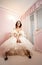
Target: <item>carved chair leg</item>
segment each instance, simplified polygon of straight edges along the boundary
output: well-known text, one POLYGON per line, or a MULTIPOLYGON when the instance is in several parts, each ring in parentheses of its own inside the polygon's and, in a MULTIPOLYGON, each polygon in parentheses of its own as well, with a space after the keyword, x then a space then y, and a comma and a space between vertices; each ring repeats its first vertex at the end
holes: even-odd
POLYGON ((31 59, 31 55, 29 50, 26 50, 26 51, 25 55, 28 56, 29 59, 31 59))
POLYGON ((5 61, 8 60, 8 52, 5 52, 5 56, 4 59, 5 61))

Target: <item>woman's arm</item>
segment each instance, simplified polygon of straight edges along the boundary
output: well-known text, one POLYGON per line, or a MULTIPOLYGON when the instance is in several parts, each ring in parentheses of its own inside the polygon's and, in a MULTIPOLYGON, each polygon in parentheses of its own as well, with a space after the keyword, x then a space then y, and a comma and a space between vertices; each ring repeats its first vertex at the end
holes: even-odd
POLYGON ((23 32, 25 31, 21 31, 19 35, 20 36, 26 37, 25 33, 23 32))
POLYGON ((17 33, 15 29, 11 31, 11 38, 12 36, 17 37, 17 33))

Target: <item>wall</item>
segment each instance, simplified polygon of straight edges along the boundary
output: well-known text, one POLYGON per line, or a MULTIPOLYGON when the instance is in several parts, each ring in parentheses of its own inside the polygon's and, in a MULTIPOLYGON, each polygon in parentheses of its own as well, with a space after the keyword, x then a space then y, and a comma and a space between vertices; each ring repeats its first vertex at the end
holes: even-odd
POLYGON ((34 49, 39 51, 42 52, 42 29, 37 30, 39 31, 35 31, 34 36, 34 41, 35 45, 34 43, 34 49))
POLYGON ((38 27, 40 29, 42 29, 42 5, 37 11, 37 15, 38 27))

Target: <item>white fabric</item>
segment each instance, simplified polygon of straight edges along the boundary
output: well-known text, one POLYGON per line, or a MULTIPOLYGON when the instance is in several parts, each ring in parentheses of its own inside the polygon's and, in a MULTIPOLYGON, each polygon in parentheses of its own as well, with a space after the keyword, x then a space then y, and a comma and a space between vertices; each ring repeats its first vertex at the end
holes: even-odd
MULTIPOLYGON (((30 41, 26 39, 24 32, 21 30, 19 33, 22 35, 18 38, 21 40, 21 43, 16 43, 16 39, 17 40, 14 36, 11 37, 3 43, 0 47, 0 49, 3 49, 3 52, 7 51, 12 48, 16 48, 17 50, 18 46, 22 46, 21 45, 29 50, 31 50, 33 46, 31 42, 30 41)), ((17 33, 17 31, 14 32, 17 33)))

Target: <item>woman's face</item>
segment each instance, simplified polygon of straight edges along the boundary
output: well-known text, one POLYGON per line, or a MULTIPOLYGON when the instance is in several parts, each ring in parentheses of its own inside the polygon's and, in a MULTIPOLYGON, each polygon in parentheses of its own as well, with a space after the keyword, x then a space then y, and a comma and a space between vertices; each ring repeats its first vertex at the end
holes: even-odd
POLYGON ((20 26, 20 22, 18 20, 17 26, 19 27, 20 26))

